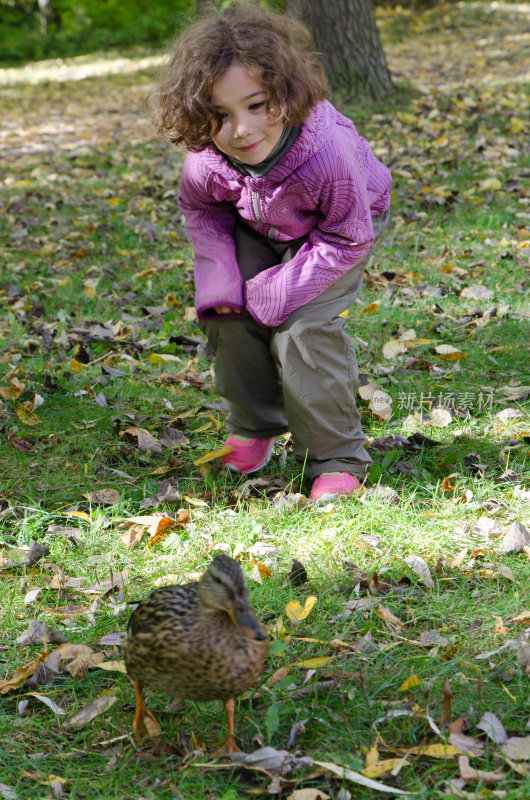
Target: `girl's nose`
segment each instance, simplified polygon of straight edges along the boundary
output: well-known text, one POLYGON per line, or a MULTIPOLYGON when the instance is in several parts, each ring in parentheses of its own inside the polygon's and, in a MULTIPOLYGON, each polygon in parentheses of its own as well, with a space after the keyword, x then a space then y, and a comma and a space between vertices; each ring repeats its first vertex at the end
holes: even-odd
POLYGON ((243 138, 248 135, 250 129, 247 121, 245 117, 241 116, 236 119, 234 127, 234 134, 236 138, 243 138))

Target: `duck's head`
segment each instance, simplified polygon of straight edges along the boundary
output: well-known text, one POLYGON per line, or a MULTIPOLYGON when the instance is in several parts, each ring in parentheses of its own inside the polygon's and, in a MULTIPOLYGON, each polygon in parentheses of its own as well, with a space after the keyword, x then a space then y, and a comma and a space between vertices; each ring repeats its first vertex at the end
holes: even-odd
POLYGON ((266 636, 254 617, 248 603, 248 595, 244 577, 239 563, 225 554, 217 554, 199 581, 197 589, 198 598, 203 608, 207 611, 223 611, 227 613, 235 624, 247 637, 258 640, 264 640, 266 636))

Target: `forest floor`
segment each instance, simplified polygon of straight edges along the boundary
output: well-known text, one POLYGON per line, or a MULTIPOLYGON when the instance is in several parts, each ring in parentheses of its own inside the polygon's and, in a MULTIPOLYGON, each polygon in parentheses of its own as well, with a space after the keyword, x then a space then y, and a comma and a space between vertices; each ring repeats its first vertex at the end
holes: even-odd
POLYGON ((156 76, 152 53, 87 57, 0 71, 2 95, 0 238, 3 248, 0 297, 0 797, 24 800, 57 797, 115 800, 281 796, 299 800, 363 798, 406 793, 421 798, 530 797, 530 494, 528 153, 524 153, 528 103, 528 4, 442 4, 426 12, 388 11, 378 15, 387 55, 398 89, 386 102, 334 98, 393 172, 393 221, 368 269, 362 296, 345 317, 357 348, 362 380, 358 400, 374 466, 355 498, 314 505, 291 454, 289 435, 279 439, 270 465, 250 479, 221 471, 216 453, 225 440, 223 407, 213 388, 212 362, 193 312, 192 252, 176 204, 182 155, 155 137, 142 102, 156 76), (147 692, 147 701, 161 723, 162 737, 137 745, 131 734, 134 692, 122 668, 120 641, 133 602, 157 585, 194 579, 220 549, 240 559, 254 610, 268 623, 272 653, 258 687, 235 703, 238 746, 253 757, 243 766, 212 755, 225 733, 221 704, 182 703, 175 710, 163 693, 147 692), (294 558, 304 564, 308 581, 293 584, 289 571, 294 558))

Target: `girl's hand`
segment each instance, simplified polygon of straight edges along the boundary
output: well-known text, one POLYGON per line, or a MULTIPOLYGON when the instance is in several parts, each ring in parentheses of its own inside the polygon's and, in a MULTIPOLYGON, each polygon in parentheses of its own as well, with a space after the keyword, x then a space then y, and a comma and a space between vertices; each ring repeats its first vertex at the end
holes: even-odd
POLYGON ((233 313, 240 314, 242 313, 241 309, 238 309, 226 306, 216 306, 218 307, 214 307, 214 311, 218 314, 221 315, 225 315, 233 313))

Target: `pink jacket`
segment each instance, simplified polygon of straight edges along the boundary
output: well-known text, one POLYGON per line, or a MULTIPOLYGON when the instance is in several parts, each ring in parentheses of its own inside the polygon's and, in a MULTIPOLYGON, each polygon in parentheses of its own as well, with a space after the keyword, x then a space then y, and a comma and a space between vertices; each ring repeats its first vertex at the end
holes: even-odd
POLYGON ((200 152, 189 152, 185 160, 180 185, 180 205, 195 251, 196 310, 201 319, 219 318, 212 307, 223 305, 246 310, 262 325, 272 327, 280 325, 293 311, 311 301, 356 264, 371 246, 374 240, 371 218, 382 213, 389 205, 390 172, 374 155, 366 140, 359 136, 352 122, 341 114, 326 100, 313 107, 290 151, 265 175, 255 178, 240 174, 213 145, 200 152), (262 235, 282 242, 308 236, 308 240, 290 261, 270 267, 244 284, 235 256, 234 229, 238 217, 262 235))

